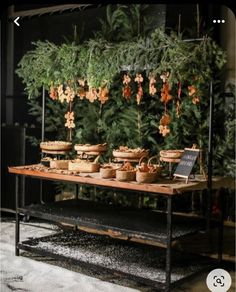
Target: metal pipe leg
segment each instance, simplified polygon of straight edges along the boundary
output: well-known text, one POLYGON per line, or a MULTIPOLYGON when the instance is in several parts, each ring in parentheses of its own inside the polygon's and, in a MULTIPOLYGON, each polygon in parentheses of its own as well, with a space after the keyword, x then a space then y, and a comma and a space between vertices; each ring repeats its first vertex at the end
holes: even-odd
POLYGON ((43 199, 43 181, 41 178, 40 183, 40 202, 41 204, 45 204, 45 203, 43 199))
POLYGON ((19 179, 18 175, 16 175, 15 180, 15 201, 16 215, 15 232, 15 255, 18 256, 19 256, 19 250, 18 245, 20 237, 20 216, 18 208, 19 208, 19 179))
MULTIPOLYGON (((75 197, 76 201, 78 201, 79 195, 79 185, 77 184, 75 185, 76 187, 75 197)), ((77 225, 74 225, 74 230, 78 230, 78 229, 77 225)))
POLYGON ((219 204, 221 211, 220 210, 219 221, 218 238, 218 262, 220 263, 222 262, 223 244, 223 237, 224 219, 224 208, 223 199, 222 190, 220 190, 219 193, 219 204))
POLYGON ((80 185, 76 184, 76 194, 75 199, 78 200, 79 194, 79 186, 80 185))
POLYGON ((172 268, 171 262, 171 258, 172 240, 172 197, 170 196, 168 196, 167 201, 167 240, 166 259, 166 287, 165 291, 170 291, 171 279, 171 266, 172 268))

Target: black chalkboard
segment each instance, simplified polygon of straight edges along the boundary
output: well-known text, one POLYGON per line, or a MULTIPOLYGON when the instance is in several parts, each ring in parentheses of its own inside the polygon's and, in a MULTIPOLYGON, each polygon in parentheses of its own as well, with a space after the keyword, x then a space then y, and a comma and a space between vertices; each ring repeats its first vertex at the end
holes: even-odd
POLYGON ((174 173, 174 177, 179 177, 188 178, 191 173, 192 170, 197 158, 199 154, 200 150, 198 149, 185 148, 184 151, 184 152, 178 165, 174 173))

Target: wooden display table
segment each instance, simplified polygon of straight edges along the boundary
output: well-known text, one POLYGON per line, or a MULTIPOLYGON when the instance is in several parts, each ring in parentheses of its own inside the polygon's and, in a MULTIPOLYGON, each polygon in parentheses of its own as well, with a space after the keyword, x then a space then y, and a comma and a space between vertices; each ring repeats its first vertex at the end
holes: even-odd
MULTIPOLYGON (((156 183, 151 184, 132 182, 121 182, 114 179, 101 179, 99 173, 85 174, 79 174, 64 170, 51 169, 38 164, 34 165, 14 167, 9 167, 9 172, 15 174, 16 180, 15 196, 16 200, 16 225, 15 252, 18 256, 20 249, 38 253, 44 255, 65 258, 104 270, 118 273, 159 289, 164 289, 168 292, 174 286, 201 270, 212 268, 212 263, 210 259, 197 256, 193 257, 182 253, 176 254, 172 247, 174 240, 206 229, 206 222, 205 218, 191 218, 174 214, 172 208, 172 199, 176 196, 180 196, 190 191, 203 190, 207 188, 207 183, 203 177, 197 177, 189 180, 188 185, 182 179, 171 180, 161 179, 156 183), (78 199, 78 185, 89 185, 112 189, 119 189, 145 193, 145 195, 162 196, 167 199, 167 207, 166 212, 143 210, 101 204, 78 199), (75 200, 64 201, 42 204, 35 204, 28 206, 22 205, 18 202, 24 202, 24 194, 19 185, 23 177, 30 177, 34 178, 72 183, 76 185, 77 195, 75 200), (22 213, 27 215, 45 219, 56 222, 62 222, 75 225, 81 230, 94 231, 104 235, 90 235, 84 233, 66 234, 66 232, 40 239, 36 239, 20 242, 20 217, 22 213), (166 252, 157 248, 139 244, 107 238, 104 234, 128 240, 157 243, 166 248, 166 252), (71 244, 73 240, 72 253, 68 253, 64 243, 67 238, 71 244), (84 256, 84 249, 88 246, 87 257, 84 256), (59 252, 55 250, 55 246, 59 247, 59 252), (183 262, 182 258, 189 259, 183 262), (177 265, 182 266, 177 269, 177 265), (63 246, 60 246, 63 241, 63 246)), ((234 182, 228 178, 216 177, 212 179, 212 189, 233 188, 234 182)), ((219 227, 218 261, 222 258, 223 221, 221 215, 219 227)))

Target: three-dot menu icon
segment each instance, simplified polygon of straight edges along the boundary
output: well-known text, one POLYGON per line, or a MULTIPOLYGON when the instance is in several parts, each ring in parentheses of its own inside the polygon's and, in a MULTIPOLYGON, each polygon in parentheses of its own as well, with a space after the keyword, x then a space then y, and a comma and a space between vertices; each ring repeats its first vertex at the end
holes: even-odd
POLYGON ((214 19, 213 22, 214 23, 220 23, 218 24, 222 23, 226 23, 225 22, 224 18, 223 20, 218 19, 214 19))

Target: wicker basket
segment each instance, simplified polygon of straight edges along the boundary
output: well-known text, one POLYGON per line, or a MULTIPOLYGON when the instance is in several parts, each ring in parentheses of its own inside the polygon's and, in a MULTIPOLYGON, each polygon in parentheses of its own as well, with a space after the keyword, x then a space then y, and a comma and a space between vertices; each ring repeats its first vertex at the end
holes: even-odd
POLYGON ((68 169, 72 171, 75 171, 88 173, 99 172, 100 167, 100 163, 99 165, 98 161, 100 157, 101 156, 97 156, 95 160, 93 162, 89 161, 79 160, 73 160, 69 162, 68 169))
POLYGON ((92 162, 87 161, 83 161, 73 160, 69 162, 68 166, 68 170, 73 171, 83 172, 88 173, 99 172, 100 164, 92 162))
POLYGON ((182 154, 183 154, 184 150, 161 150, 160 152, 160 156, 164 158, 170 158, 174 159, 181 158, 182 154))
POLYGON ((69 160, 51 160, 50 163, 50 168, 63 169, 68 169, 69 160))
POLYGON ((100 170, 100 177, 103 178, 112 178, 116 177, 116 171, 113 167, 112 169, 112 166, 108 166, 106 167, 101 167, 100 170))
POLYGON ((130 151, 124 152, 126 151, 113 150, 113 155, 115 158, 128 159, 139 159, 144 156, 147 157, 149 154, 148 150, 143 150, 135 152, 136 151, 132 152, 130 151))
POLYGON ((156 181, 157 181, 158 177, 158 174, 155 172, 151 173, 149 172, 145 172, 137 171, 136 176, 136 181, 140 183, 152 183, 156 181))
POLYGON ((72 148, 72 144, 71 142, 59 141, 50 141, 46 142, 42 142, 40 143, 40 147, 42 150, 57 151, 67 151, 71 149, 72 148))
MULTIPOLYGON (((151 164, 151 162, 153 159, 157 159, 157 156, 152 156, 148 161, 147 165, 144 166, 148 168, 148 171, 140 171, 140 168, 138 170, 136 174, 136 181, 140 183, 151 183, 156 182, 161 172, 163 166, 151 164)), ((139 162, 139 167, 142 167, 141 166, 142 161, 143 163, 144 158, 145 157, 142 157, 139 162)))
POLYGON ((116 179, 120 181, 135 181, 136 175, 136 171, 132 170, 134 171, 119 170, 116 170, 116 179))
POLYGON ((107 144, 105 143, 103 144, 92 145, 90 144, 76 144, 74 147, 74 149, 80 153, 89 152, 93 152, 98 153, 105 152, 107 149, 107 144))

